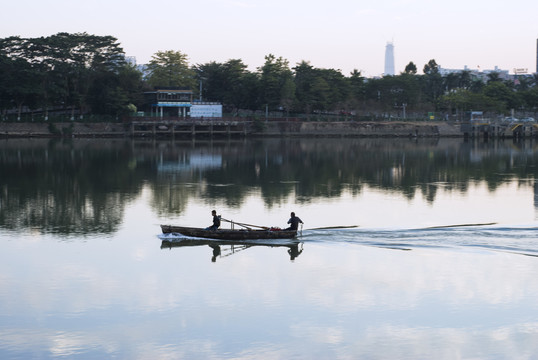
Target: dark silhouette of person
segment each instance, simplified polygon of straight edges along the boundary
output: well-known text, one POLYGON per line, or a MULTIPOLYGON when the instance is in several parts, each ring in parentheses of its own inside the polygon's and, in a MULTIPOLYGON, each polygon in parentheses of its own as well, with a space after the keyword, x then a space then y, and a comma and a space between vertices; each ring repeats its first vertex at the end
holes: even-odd
POLYGON ((209 244, 209 245, 213 250, 213 255, 211 259, 212 262, 216 262, 216 258, 221 255, 221 250, 219 245, 215 245, 209 244))
POLYGON ((303 250, 302 247, 299 251, 299 244, 295 244, 295 245, 290 246, 288 252, 290 256, 290 260, 292 261, 301 254, 303 250))
POLYGON ((221 224, 220 216, 221 215, 217 216, 216 210, 212 210, 213 222, 213 224, 205 229, 214 231, 218 229, 219 228, 221 224))
POLYGON ((304 224, 302 220, 298 217, 294 215, 296 214, 293 212, 291 212, 291 216, 287 223, 288 224, 290 224, 290 226, 284 230, 296 230, 298 229, 298 225, 299 223, 304 224))

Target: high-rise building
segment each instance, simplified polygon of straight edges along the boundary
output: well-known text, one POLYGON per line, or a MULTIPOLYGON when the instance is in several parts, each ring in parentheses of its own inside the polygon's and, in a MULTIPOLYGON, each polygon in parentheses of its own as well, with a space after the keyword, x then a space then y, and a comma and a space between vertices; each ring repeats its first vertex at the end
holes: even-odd
POLYGON ((537 40, 537 53, 536 68, 536 73, 538 73, 538 38, 537 40))
POLYGON ((385 55, 385 60, 384 75, 395 75, 394 56, 394 46, 392 42, 388 42, 386 46, 385 55))

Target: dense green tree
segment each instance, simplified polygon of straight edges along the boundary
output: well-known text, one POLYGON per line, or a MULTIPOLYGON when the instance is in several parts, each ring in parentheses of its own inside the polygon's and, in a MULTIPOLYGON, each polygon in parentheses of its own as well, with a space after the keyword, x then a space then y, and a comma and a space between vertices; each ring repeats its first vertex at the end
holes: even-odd
POLYGON ((190 88, 205 100, 222 102, 226 112, 238 113, 239 109, 260 110, 267 106, 271 110, 283 110, 309 114, 315 112, 355 111, 360 114, 391 116, 405 107, 420 114, 434 109, 459 113, 475 109, 502 113, 514 109, 527 112, 538 110, 538 77, 520 76, 514 81, 504 81, 497 72, 490 73, 487 82, 467 71, 441 76, 437 62, 432 59, 423 67, 424 75, 417 75, 417 66, 411 61, 399 76, 365 79, 357 69, 346 76, 339 70, 313 67, 308 61, 302 61, 291 70, 287 60, 270 54, 265 57, 265 64, 252 73, 240 59, 232 59, 222 63, 212 62, 190 67, 186 55, 178 51, 158 51, 147 66, 148 73, 145 80, 135 66, 126 64, 123 51, 114 37, 90 35, 86 33, 59 33, 51 36, 35 38, 23 38, 16 36, 0 39, 0 113, 18 113, 40 111, 47 120, 49 111, 70 112, 72 119, 75 114, 99 114, 119 117, 133 111, 140 103, 143 92, 157 86, 190 88))
POLYGON ((412 62, 409 62, 406 66, 404 70, 404 73, 409 74, 415 75, 417 73, 417 69, 416 65, 412 62))
POLYGON ((444 95, 440 99, 441 108, 448 110, 450 114, 458 115, 458 119, 462 120, 464 119, 464 115, 470 111, 479 109, 483 111, 498 111, 498 103, 493 99, 481 93, 475 93, 466 89, 457 89, 444 95))
POLYGON ((534 78, 529 77, 525 76, 518 76, 514 83, 514 88, 518 91, 525 91, 529 89, 534 86, 534 78))
POLYGON ((460 87, 460 77, 459 73, 450 73, 442 79, 444 83, 443 86, 446 92, 447 91, 448 92, 460 87))
POLYGON ((258 79, 256 75, 248 72, 247 67, 240 59, 231 59, 224 63, 220 63, 212 62, 198 65, 194 68, 202 85, 203 100, 222 102, 231 112, 235 109, 257 109, 256 96, 258 89, 258 79))
POLYGON ((434 59, 430 59, 428 63, 424 65, 423 70, 424 74, 428 75, 432 75, 440 73, 439 72, 439 66, 434 59))
POLYGON ((37 104, 39 83, 39 75, 35 70, 31 63, 24 58, 24 56, 28 42, 24 39, 17 37, 12 37, 0 40, 0 105, 5 110, 13 107, 17 109, 17 117, 19 120, 24 106, 32 108, 37 104))
POLYGON ((538 111, 538 87, 536 86, 535 86, 531 88, 522 92, 521 96, 524 102, 525 110, 534 112, 538 111))
POLYGON ((396 77, 396 81, 398 82, 399 86, 402 90, 402 94, 400 98, 401 103, 409 107, 410 110, 417 107, 421 100, 422 94, 420 90, 420 85, 417 76, 410 74, 405 73, 400 75, 401 76, 396 77))
POLYGON ((303 61, 294 68, 295 74, 295 81, 297 100, 296 106, 298 111, 309 113, 313 111, 325 111, 342 109, 346 107, 352 93, 355 91, 359 94, 361 85, 363 80, 358 71, 352 72, 353 86, 351 79, 344 76, 340 70, 330 69, 321 69, 315 68, 305 61, 303 61))
POLYGON ((485 87, 485 83, 482 80, 478 79, 472 79, 469 88, 473 93, 480 93, 482 92, 484 87, 485 87))
POLYGON ((459 72, 459 82, 458 87, 464 89, 469 89, 471 85, 472 80, 470 71, 466 70, 459 72))
POLYGON ((362 100, 364 99, 365 89, 365 79, 362 75, 361 72, 356 69, 354 69, 350 74, 349 80, 350 88, 350 97, 362 100))
POLYGON ((72 34, 64 33, 59 33, 48 37, 32 38, 26 39, 18 37, 12 37, 0 40, 0 54, 4 59, 11 59, 11 66, 15 66, 10 76, 13 81, 20 84, 18 89, 12 87, 12 94, 11 99, 20 109, 24 105, 32 108, 41 107, 45 112, 45 120, 48 107, 65 108, 70 108, 73 116, 75 109, 80 109, 81 113, 88 111, 87 106, 88 92, 92 85, 96 72, 114 75, 124 63, 124 54, 116 39, 110 36, 98 36, 81 33, 72 34))
POLYGON ((223 64, 223 69, 226 81, 226 92, 223 101, 236 109, 243 107, 248 104, 245 100, 248 96, 248 92, 252 90, 246 83, 247 66, 239 59, 231 59, 223 64))
POLYGON ((443 81, 442 77, 439 72, 439 66, 433 58, 428 63, 424 65, 423 72, 424 72, 423 83, 425 93, 427 97, 431 102, 435 103, 438 97, 443 94, 444 90, 443 85, 443 81))
POLYGON ((289 67, 289 62, 281 57, 277 58, 274 55, 270 54, 265 57, 265 62, 263 66, 258 69, 260 80, 260 103, 265 104, 272 110, 287 108, 295 99, 295 86, 293 82, 293 74, 289 67))
POLYGON ((86 33, 69 34, 65 33, 59 33, 43 40, 43 54, 53 68, 58 67, 64 81, 63 103, 71 107, 73 117, 76 107, 83 113, 87 111, 89 91, 96 77, 98 73, 107 73, 113 76, 124 63, 124 54, 115 37, 90 35, 86 33), (53 57, 49 59, 48 53, 52 53, 53 57))
POLYGON ((349 81, 341 72, 340 70, 332 69, 319 69, 319 76, 324 79, 327 83, 329 87, 329 91, 327 95, 328 101, 327 110, 341 109, 344 103, 348 98, 350 94, 351 89, 349 81))
POLYGON ((483 94, 494 100, 497 105, 496 110, 501 113, 505 112, 511 109, 516 109, 520 107, 520 102, 514 91, 509 88, 506 84, 500 81, 491 81, 484 87, 483 94))
POLYGON ((120 116, 129 115, 142 101, 142 87, 141 74, 133 65, 125 64, 117 73, 111 74, 105 71, 97 72, 94 74, 92 83, 88 93, 88 101, 94 114, 120 116))
POLYGON ((496 72, 492 72, 488 74, 487 75, 488 79, 487 81, 488 85, 489 83, 498 82, 502 82, 502 80, 500 76, 500 73, 496 72))
POLYGON ((296 109, 301 112, 309 114, 313 111, 315 96, 313 92, 313 87, 315 76, 315 72, 313 67, 310 63, 306 61, 302 61, 296 65, 293 69, 295 73, 296 99, 296 109))
POLYGON ((148 84, 153 87, 183 87, 193 89, 195 89, 197 84, 195 72, 189 67, 187 55, 182 53, 179 51, 167 50, 169 51, 159 51, 153 55, 147 67, 148 74, 147 79, 148 84))
POLYGON ((208 63, 195 65, 194 69, 198 77, 198 81, 200 81, 202 94, 198 93, 198 97, 206 101, 214 101, 225 102, 224 99, 227 91, 226 74, 224 73, 223 64, 212 61, 208 63))

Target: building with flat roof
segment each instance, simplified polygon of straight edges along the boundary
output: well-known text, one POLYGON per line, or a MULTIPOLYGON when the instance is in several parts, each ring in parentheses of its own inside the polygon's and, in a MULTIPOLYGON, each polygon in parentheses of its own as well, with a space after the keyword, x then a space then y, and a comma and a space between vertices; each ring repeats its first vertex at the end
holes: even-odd
POLYGON ((500 79, 505 80, 510 80, 513 76, 509 74, 509 71, 500 69, 496 66, 492 69, 487 69, 483 70, 479 69, 470 69, 466 66, 462 69, 451 69, 443 68, 439 66, 439 74, 444 77, 450 74, 457 74, 465 71, 469 72, 472 78, 478 80, 485 82, 487 82, 489 74, 496 73, 498 74, 500 79))
POLYGON ((144 112, 149 113, 150 116, 165 117, 175 117, 184 118, 188 117, 197 118, 218 118, 222 117, 222 104, 215 102, 202 102, 193 100, 193 91, 187 88, 169 87, 159 87, 152 91, 144 93, 145 99, 145 105, 144 112))
POLYGON ((181 117, 186 117, 189 115, 189 111, 193 101, 193 91, 187 88, 169 87, 159 87, 152 91, 144 93, 146 111, 150 112, 151 116, 158 116, 162 117, 166 116, 181 117))

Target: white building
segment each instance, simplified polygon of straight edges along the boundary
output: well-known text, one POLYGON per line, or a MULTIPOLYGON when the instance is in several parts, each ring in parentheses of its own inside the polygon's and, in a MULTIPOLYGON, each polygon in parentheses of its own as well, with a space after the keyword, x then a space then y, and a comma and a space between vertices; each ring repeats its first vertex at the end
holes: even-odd
POLYGON ((450 74, 457 74, 466 71, 470 73, 473 78, 482 80, 484 82, 488 82, 488 74, 495 73, 499 74, 499 78, 503 80, 507 80, 511 79, 511 77, 508 70, 504 70, 500 69, 496 66, 492 69, 487 69, 483 70, 479 69, 470 69, 466 66, 462 69, 451 69, 443 68, 439 66, 439 74, 444 77, 450 74))
POLYGON ((394 54, 394 46, 392 42, 388 42, 386 46, 385 54, 385 58, 384 75, 389 75, 393 76, 395 75, 394 54))

